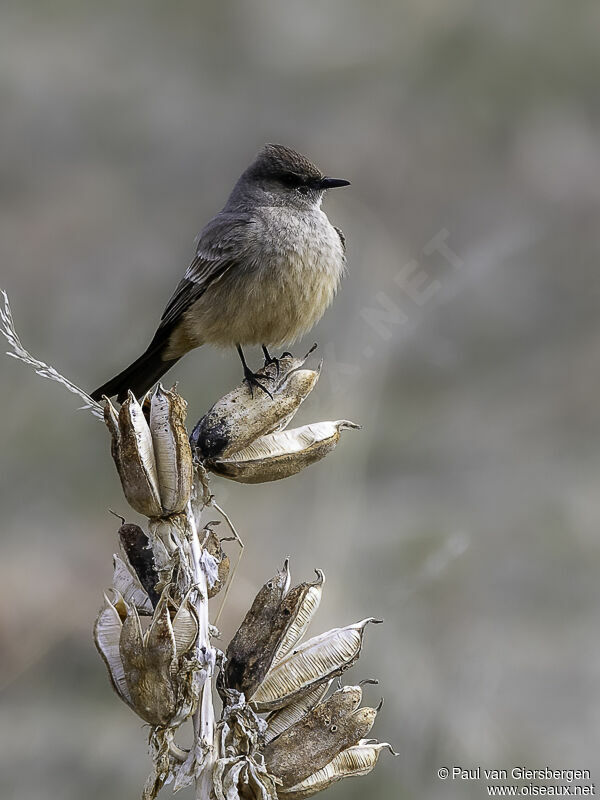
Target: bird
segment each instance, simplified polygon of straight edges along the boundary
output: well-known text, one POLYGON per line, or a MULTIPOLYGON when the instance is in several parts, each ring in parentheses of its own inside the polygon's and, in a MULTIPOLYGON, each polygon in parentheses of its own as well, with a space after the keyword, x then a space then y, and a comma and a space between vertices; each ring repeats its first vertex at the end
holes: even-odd
POLYGON ((327 189, 350 185, 350 181, 327 176, 305 156, 282 144, 265 144, 236 182, 223 209, 212 218, 200 233, 194 257, 166 306, 155 334, 145 352, 124 370, 91 393, 93 400, 115 396, 122 403, 130 391, 139 399, 187 352, 204 344, 237 348, 246 382, 269 393, 268 389, 246 362, 243 346, 261 345, 266 364, 279 361, 270 354, 269 348, 291 345, 309 331, 320 319, 332 302, 346 268, 346 244, 342 230, 332 225, 320 205, 327 189))

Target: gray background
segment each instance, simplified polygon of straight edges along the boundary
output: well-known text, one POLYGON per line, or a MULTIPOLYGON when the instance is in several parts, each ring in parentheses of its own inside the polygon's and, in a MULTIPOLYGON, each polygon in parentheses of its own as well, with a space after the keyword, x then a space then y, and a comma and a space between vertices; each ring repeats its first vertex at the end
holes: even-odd
MULTIPOLYGON (((125 366, 145 348, 168 297, 191 257, 195 233, 220 208, 234 180, 264 141, 284 142, 308 154, 329 174, 350 178, 353 187, 330 194, 324 205, 348 238, 349 272, 334 306, 297 352, 318 340, 326 363, 319 387, 300 412, 300 422, 347 417, 361 423, 326 461, 282 483, 247 488, 215 479, 212 487, 243 533, 248 548, 221 624, 228 639, 258 588, 290 554, 296 581, 323 567, 328 583, 313 633, 373 614, 387 623, 367 631, 364 654, 350 678, 379 677, 366 700, 387 699, 372 734, 393 743, 401 757, 383 755, 373 775, 331 788, 329 798, 483 798, 484 784, 437 780, 439 766, 594 768, 600 731, 599 544, 600 330, 597 275, 600 192, 598 2, 445 0, 199 3, 35 2, 4 3, 0 15, 0 271, 25 345, 89 390, 125 366), (430 297, 424 302, 398 277, 412 260, 430 297), (452 263, 427 245, 446 230, 452 263), (373 308, 388 313, 373 324, 373 308)), ((106 509, 127 513, 101 424, 76 409, 79 401, 16 362, 2 357, 2 534, 0 540, 0 796, 4 799, 137 797, 147 771, 146 731, 112 693, 91 639, 91 626, 109 578, 117 525, 106 509)), ((189 402, 193 422, 241 377, 236 354, 205 349, 192 353, 171 372, 189 402)))

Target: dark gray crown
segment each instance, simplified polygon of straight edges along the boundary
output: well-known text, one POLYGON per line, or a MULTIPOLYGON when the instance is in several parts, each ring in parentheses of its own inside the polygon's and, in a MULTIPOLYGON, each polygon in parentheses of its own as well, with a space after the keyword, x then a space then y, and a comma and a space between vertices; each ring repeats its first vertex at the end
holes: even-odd
POLYGON ((280 144, 265 144, 258 153, 256 158, 246 172, 254 179, 267 178, 277 179, 286 174, 294 174, 308 181, 320 181, 323 177, 323 173, 306 157, 290 148, 280 144))

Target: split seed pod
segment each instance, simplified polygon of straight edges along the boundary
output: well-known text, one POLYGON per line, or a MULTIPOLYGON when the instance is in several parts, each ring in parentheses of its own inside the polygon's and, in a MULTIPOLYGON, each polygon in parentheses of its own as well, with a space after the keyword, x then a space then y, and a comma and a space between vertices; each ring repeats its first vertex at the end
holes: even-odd
POLYGON ((234 688, 251 698, 273 664, 282 659, 302 636, 318 607, 321 598, 324 575, 317 569, 317 579, 311 583, 303 583, 282 593, 278 601, 272 591, 266 604, 264 599, 267 588, 275 583, 271 580, 260 592, 227 650, 228 661, 225 672, 225 681, 228 688, 234 688))
POLYGON ((136 575, 132 571, 127 563, 121 558, 116 553, 113 557, 113 578, 112 585, 115 590, 121 594, 126 604, 134 606, 140 615, 152 615, 153 611, 153 605, 147 592, 141 585, 136 575))
MULTIPOLYGON (((156 589, 159 577, 155 568, 152 551, 150 547, 150 540, 138 525, 130 523, 124 523, 119 530, 118 535, 130 569, 136 577, 140 585, 148 597, 150 604, 150 613, 157 604, 160 596, 156 589)), ((120 591, 126 601, 130 603, 130 599, 125 592, 113 582, 114 587, 120 591)), ((134 602, 139 611, 139 602, 134 602)))
POLYGON ((381 743, 374 740, 364 739, 357 744, 342 751, 324 767, 316 771, 304 780, 289 788, 278 788, 278 796, 284 800, 302 800, 329 787, 334 783, 346 777, 356 777, 366 775, 374 768, 383 749, 388 749, 393 755, 397 755, 389 743, 381 743))
POLYGON ((296 643, 301 640, 320 604, 325 578, 323 570, 315 570, 317 577, 314 582, 304 582, 293 588, 288 592, 279 610, 279 619, 285 632, 274 654, 269 667, 274 666, 286 656, 296 643))
POLYGON ((273 481, 289 477, 325 457, 338 443, 342 429, 359 429, 360 426, 347 420, 317 422, 299 428, 271 433, 260 437, 247 446, 229 456, 210 459, 206 462, 208 468, 217 474, 235 481, 245 483, 257 483, 273 481))
POLYGON ((331 679, 320 684, 313 688, 309 688, 306 692, 293 702, 276 711, 271 712, 267 718, 267 729, 265 733, 265 744, 269 744, 273 740, 282 733, 304 717, 311 709, 323 700, 329 689, 333 679, 331 679))
POLYGON ((279 373, 274 364, 263 367, 257 374, 257 378, 268 386, 271 396, 263 391, 251 391, 246 381, 218 401, 196 425, 190 438, 192 446, 196 448, 201 458, 226 457, 247 446, 259 437, 285 427, 295 414, 303 401, 313 389, 319 377, 320 367, 316 370, 301 369, 307 357, 300 359, 286 356, 279 359, 279 373))
POLYGON ((150 518, 160 517, 183 511, 191 494, 193 471, 191 450, 184 426, 186 403, 176 392, 165 390, 159 385, 152 396, 149 425, 139 403, 130 391, 118 413, 107 398, 105 408, 105 420, 112 437, 112 454, 119 474, 126 499, 135 510, 150 518))
POLYGON ((272 649, 273 628, 282 601, 288 591, 291 578, 288 559, 286 559, 283 568, 261 588, 255 598, 240 627, 232 639, 226 651, 227 661, 220 688, 235 689, 249 696, 260 682, 268 669, 269 664, 264 665, 264 652, 268 648, 272 649))
POLYGON ((271 711, 285 706, 302 696, 309 688, 313 688, 348 669, 357 659, 361 650, 365 627, 370 622, 382 622, 373 618, 367 618, 357 623, 341 628, 333 629, 304 642, 269 670, 264 679, 250 699, 253 707, 259 712, 271 711))
POLYGON ((198 636, 198 621, 191 603, 186 598, 172 619, 169 609, 170 601, 166 588, 155 610, 148 630, 143 634, 136 607, 125 603, 121 595, 114 591, 114 601, 105 596, 105 603, 97 619, 94 632, 95 643, 107 666, 113 686, 121 698, 144 720, 152 725, 162 727, 175 725, 192 713, 196 702, 188 673, 182 669, 182 657, 191 649, 198 636))
POLYGON ((368 734, 375 720, 377 712, 374 708, 358 708, 363 693, 359 686, 349 686, 338 690, 327 700, 319 704, 267 746, 264 751, 265 762, 270 773, 280 779, 284 788, 295 785, 326 765, 343 750, 357 743, 368 734))
POLYGON ((163 514, 181 513, 185 508, 190 497, 192 488, 193 472, 192 454, 185 426, 187 404, 177 392, 164 390, 160 383, 151 397, 150 428, 156 461, 159 489, 163 514))
POLYGON ((112 437, 111 451, 121 480, 123 491, 127 500, 133 509, 148 517, 160 516, 162 512, 158 483, 158 478, 151 434, 140 405, 130 391, 118 413, 108 399, 105 408, 105 420, 112 437))

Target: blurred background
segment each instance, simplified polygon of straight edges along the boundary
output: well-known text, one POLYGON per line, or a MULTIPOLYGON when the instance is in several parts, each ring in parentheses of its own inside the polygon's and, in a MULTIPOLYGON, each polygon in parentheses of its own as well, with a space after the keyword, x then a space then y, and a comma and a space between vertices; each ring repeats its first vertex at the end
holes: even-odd
MULTIPOLYGON (((367 631, 363 655, 347 679, 379 678, 380 686, 366 689, 366 702, 387 701, 372 733, 400 751, 399 759, 384 753, 371 776, 336 785, 328 798, 480 798, 484 782, 438 781, 441 766, 594 768, 600 731, 600 492, 600 331, 598 265, 600 254, 600 109, 598 97, 600 7, 597 2, 432 0, 299 2, 89 2, 4 2, 0 14, 0 285, 8 291, 24 346, 88 390, 115 374, 145 349, 167 300, 191 258, 195 234, 223 204, 234 181, 264 141, 283 142, 307 154, 329 174, 350 178, 352 187, 327 196, 325 210, 347 235, 349 268, 341 293, 318 327, 295 349, 299 354, 317 340, 325 365, 318 388, 299 413, 299 422, 350 417, 365 427, 347 434, 327 461, 281 483, 245 487, 214 478, 213 491, 239 527, 248 547, 220 625, 226 642, 258 589, 290 554, 296 583, 322 567, 328 583, 312 634, 374 614, 387 622, 367 631)), ((112 692, 92 640, 92 624, 109 581, 118 525, 109 508, 136 520, 122 497, 103 426, 77 407, 79 400, 14 360, 0 358, 2 394, 2 531, 0 539, 0 798, 138 797, 147 772, 146 731, 112 692)), ((190 403, 190 425, 242 377, 237 354, 204 348, 191 354, 169 373, 190 403)))

